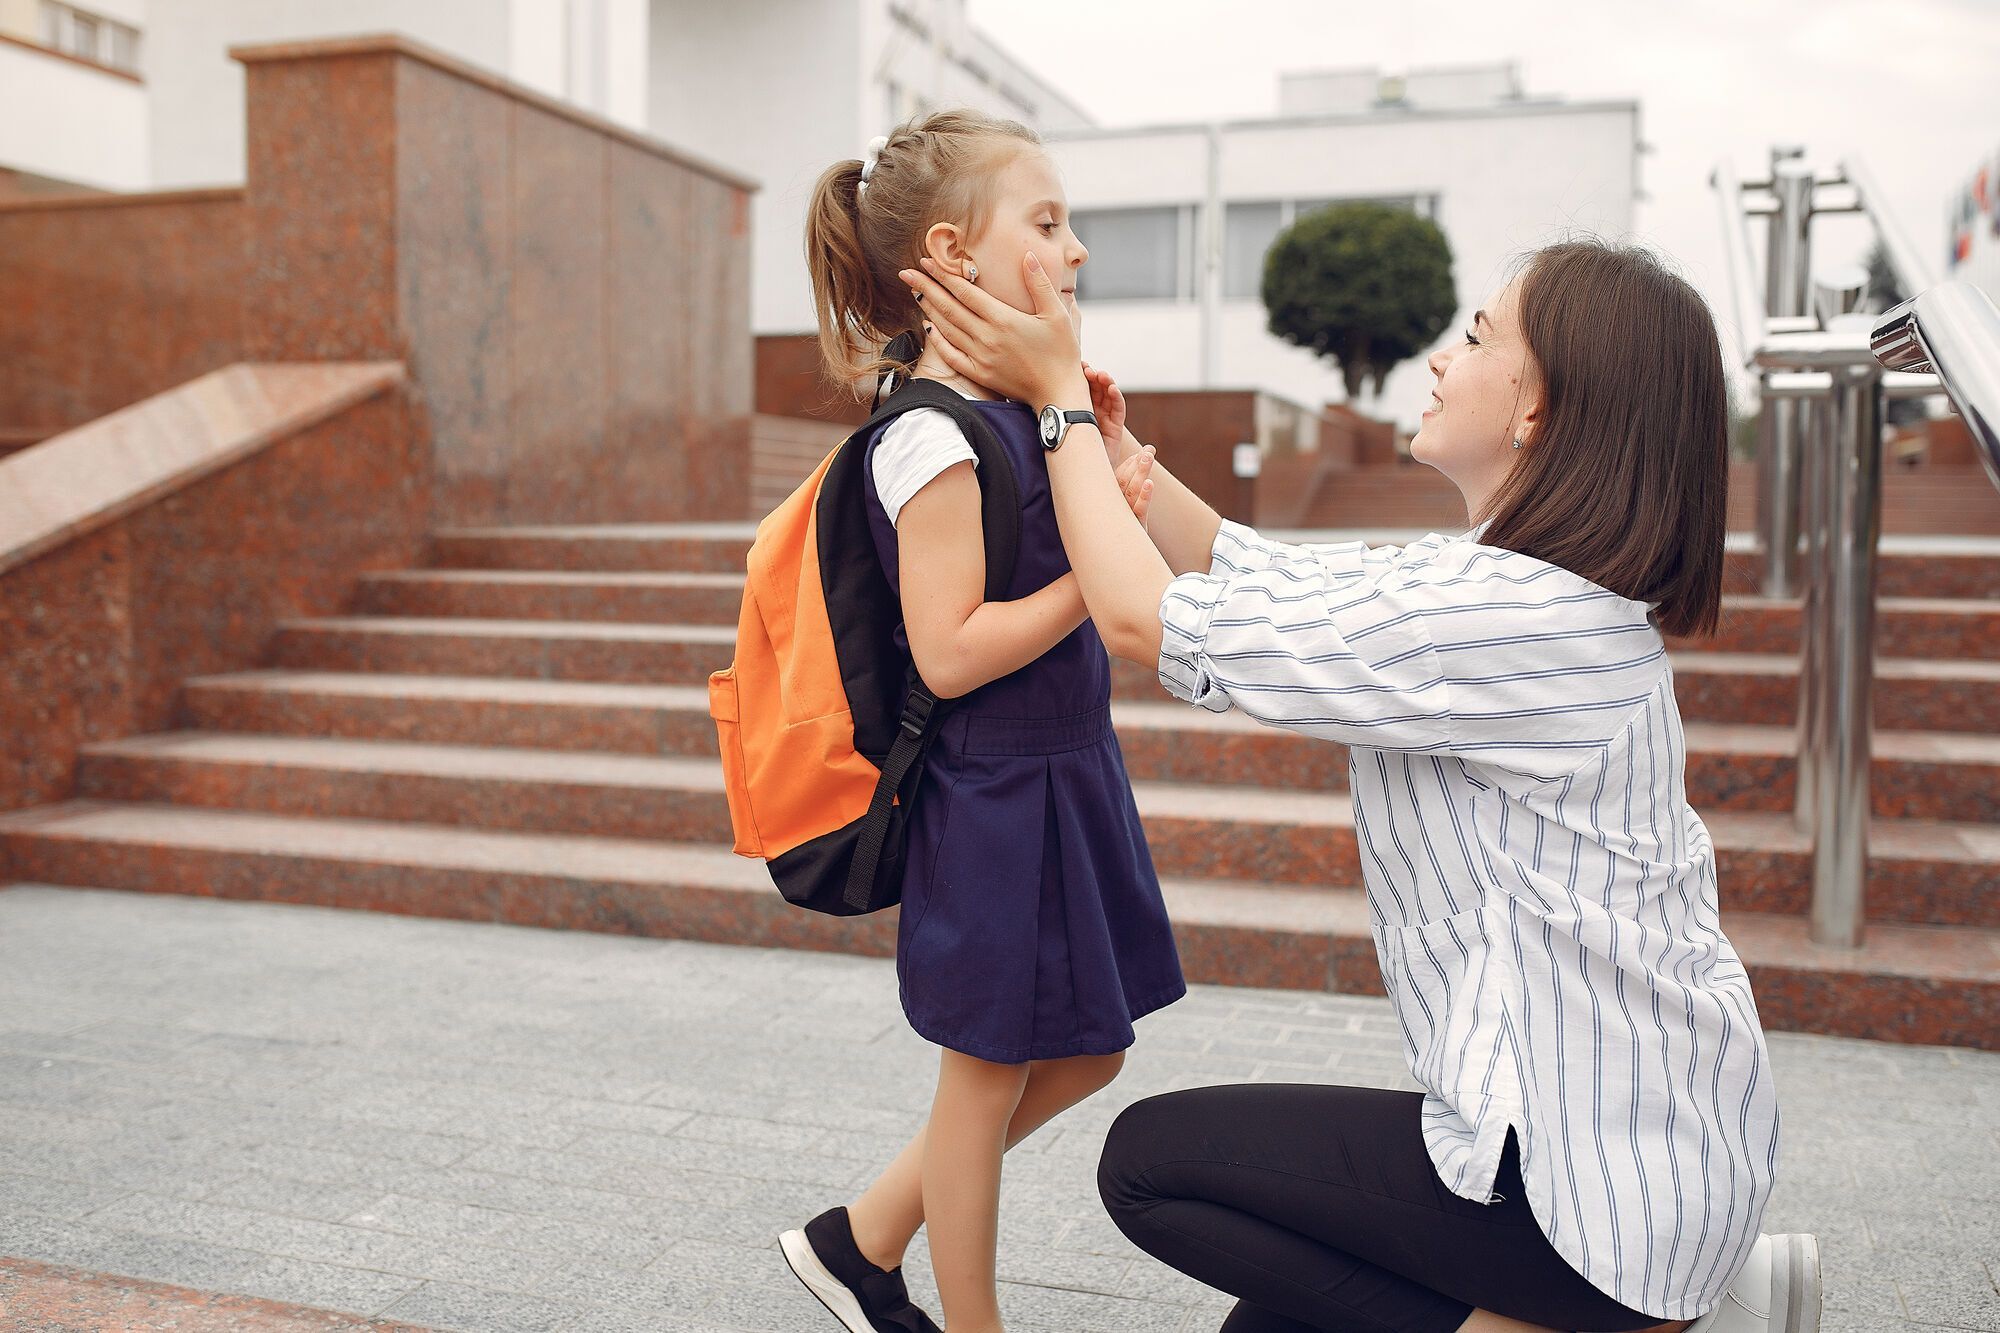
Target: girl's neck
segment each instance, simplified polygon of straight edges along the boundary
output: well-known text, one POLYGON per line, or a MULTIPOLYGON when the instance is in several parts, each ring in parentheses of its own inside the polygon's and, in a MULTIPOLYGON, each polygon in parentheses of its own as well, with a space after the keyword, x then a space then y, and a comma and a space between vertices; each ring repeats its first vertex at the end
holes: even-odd
POLYGON ((991 401, 1000 400, 1001 395, 951 370, 929 344, 928 340, 911 370, 912 375, 938 382, 954 389, 969 397, 991 401))

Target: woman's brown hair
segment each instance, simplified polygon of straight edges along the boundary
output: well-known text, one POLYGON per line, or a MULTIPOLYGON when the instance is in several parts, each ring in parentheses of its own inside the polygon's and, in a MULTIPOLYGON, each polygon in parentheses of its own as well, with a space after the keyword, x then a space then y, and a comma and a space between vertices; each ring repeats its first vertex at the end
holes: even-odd
POLYGON ((1717 627, 1724 565, 1729 418, 1726 376, 1712 314, 1694 289, 1646 250, 1594 241, 1571 241, 1530 254, 1517 279, 1521 327, 1540 376, 1543 406, 1529 445, 1486 509, 1491 521, 1479 541, 1555 564, 1630 600, 1655 603, 1654 622, 1668 636, 1707 636, 1717 627))
POLYGON ((869 380, 891 366, 881 358, 881 347, 901 333, 917 333, 922 321, 911 291, 896 275, 917 262, 926 232, 939 221, 957 223, 971 236, 983 229, 990 210, 993 177, 1020 149, 1040 144, 1033 131, 1018 123, 967 110, 953 110, 907 121, 891 132, 863 190, 861 159, 839 161, 821 174, 812 194, 806 222, 805 252, 812 283, 823 367, 830 380, 859 397, 867 397, 869 380))

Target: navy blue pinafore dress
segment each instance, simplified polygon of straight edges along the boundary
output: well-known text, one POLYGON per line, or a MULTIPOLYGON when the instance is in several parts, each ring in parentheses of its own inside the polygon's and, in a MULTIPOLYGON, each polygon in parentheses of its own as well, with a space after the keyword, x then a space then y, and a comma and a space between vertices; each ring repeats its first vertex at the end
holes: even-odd
MULTIPOLYGON (((992 1062, 1011 1063, 1118 1052, 1132 1045, 1134 1020, 1186 994, 1180 961, 1111 720, 1109 662, 1096 626, 1087 620, 1042 658, 965 696, 953 710, 925 759, 908 835, 897 957, 902 1004, 914 1031, 934 1043, 992 1062)), ((1018 476, 1023 515, 1020 548, 1008 599, 1027 597, 1070 571, 1053 510, 1048 472, 1033 413, 1021 403, 973 401, 1006 449, 1018 476)), ((879 430, 864 469, 871 527, 885 573, 900 597, 897 537, 874 485, 872 461, 879 430)))

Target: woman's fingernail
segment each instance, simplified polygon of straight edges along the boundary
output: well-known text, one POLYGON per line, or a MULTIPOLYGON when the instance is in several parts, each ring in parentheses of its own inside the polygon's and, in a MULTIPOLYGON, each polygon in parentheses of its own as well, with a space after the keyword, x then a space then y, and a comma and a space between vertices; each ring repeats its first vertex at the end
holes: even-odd
POLYGON ((919 260, 922 267, 927 271, 934 269, 935 265, 933 260, 928 257, 924 257, 919 260))
POLYGON ((1041 265, 1037 256, 1031 251, 1027 253, 1027 263, 1031 270, 1040 271, 1041 265))

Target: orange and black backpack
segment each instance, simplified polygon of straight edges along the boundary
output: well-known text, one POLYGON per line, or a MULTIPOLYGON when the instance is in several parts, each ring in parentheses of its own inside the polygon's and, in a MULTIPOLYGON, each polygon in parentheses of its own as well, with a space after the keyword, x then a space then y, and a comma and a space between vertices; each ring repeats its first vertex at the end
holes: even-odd
POLYGON ((874 912, 899 902, 908 812, 925 754, 951 706, 927 690, 895 636, 903 610, 881 566, 868 517, 865 462, 869 440, 878 427, 914 408, 942 409, 960 426, 976 453, 982 500, 987 600, 1003 600, 1013 575, 1021 528, 1018 483, 1010 458, 990 426, 959 393, 929 380, 909 379, 792 494, 759 525, 747 560, 748 572, 732 666, 710 677, 710 712, 717 728, 736 853, 763 859, 784 898, 806 909, 842 916, 874 912))

